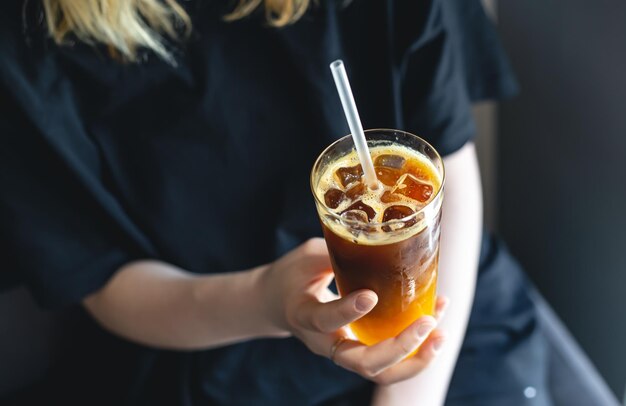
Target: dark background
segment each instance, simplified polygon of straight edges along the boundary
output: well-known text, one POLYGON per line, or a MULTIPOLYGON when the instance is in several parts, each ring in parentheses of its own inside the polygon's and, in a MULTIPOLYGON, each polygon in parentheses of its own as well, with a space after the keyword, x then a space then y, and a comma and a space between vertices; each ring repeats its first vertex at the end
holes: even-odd
POLYGON ((498 229, 538 287, 566 323, 618 397, 623 398, 626 376, 626 0, 502 0, 497 3, 500 33, 521 85, 522 93, 515 99, 500 105, 498 116, 498 177, 498 229))

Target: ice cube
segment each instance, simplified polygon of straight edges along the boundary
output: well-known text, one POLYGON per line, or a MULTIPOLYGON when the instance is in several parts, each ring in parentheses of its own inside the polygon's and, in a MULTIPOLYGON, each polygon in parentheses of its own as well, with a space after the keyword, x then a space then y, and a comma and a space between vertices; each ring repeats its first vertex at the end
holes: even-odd
POLYGON ((413 214, 414 212, 410 207, 401 205, 393 205, 386 209, 383 215, 383 222, 394 220, 399 220, 409 216, 413 214))
POLYGON ((384 154, 378 156, 375 160, 374 165, 384 167, 398 169, 402 168, 405 162, 405 158, 401 156, 389 154, 384 154))
MULTIPOLYGON (((414 211, 409 207, 401 205, 393 205, 386 209, 383 215, 383 223, 391 220, 400 220, 414 214, 414 211)), ((383 226, 382 229, 387 232, 412 226, 416 223, 416 218, 412 218, 406 221, 383 226)))
POLYGON ((336 209, 340 204, 346 197, 343 191, 335 188, 330 188, 324 195, 324 199, 326 206, 332 209, 336 209))
POLYGON ((351 220, 354 220, 359 221, 364 223, 368 223, 369 222, 367 213, 365 211, 361 210, 347 210, 343 212, 342 211, 341 217, 351 220))
POLYGON ((381 196, 380 198, 381 202, 386 203, 392 203, 400 201, 402 198, 401 196, 397 194, 391 193, 391 191, 385 191, 381 196))
POLYGON ((423 166, 423 164, 417 161, 407 161, 404 167, 404 172, 411 174, 418 179, 424 181, 428 181, 430 178, 430 172, 426 170, 423 166))
POLYGON ((397 169, 381 166, 375 166, 375 171, 378 179, 384 184, 388 186, 394 186, 398 180, 402 175, 401 171, 397 169))
POLYGON ((346 191, 345 195, 351 200, 354 201, 365 193, 366 189, 365 185, 363 183, 359 182, 346 191))
POLYGON ((410 174, 404 174, 398 181, 392 191, 392 193, 399 193, 413 199, 423 203, 431 198, 433 191, 433 187, 429 184, 422 181, 410 174))
POLYGON ((361 164, 350 167, 343 167, 336 170, 335 174, 344 188, 345 188, 352 183, 361 179, 363 172, 361 164))
POLYGON ((351 205, 345 210, 341 213, 342 215, 347 212, 356 210, 365 212, 367 217, 367 220, 370 221, 376 216, 376 213, 374 209, 370 206, 366 204, 359 200, 351 205))

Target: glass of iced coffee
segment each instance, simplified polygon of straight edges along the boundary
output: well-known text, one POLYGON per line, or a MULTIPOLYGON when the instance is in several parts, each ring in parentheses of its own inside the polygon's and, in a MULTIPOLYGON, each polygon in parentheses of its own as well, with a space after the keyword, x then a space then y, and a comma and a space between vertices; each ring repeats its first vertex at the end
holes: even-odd
POLYGON ((362 169, 351 136, 342 137, 324 150, 315 163, 311 175, 311 185, 331 260, 339 293, 343 296, 360 289, 371 289, 378 295, 378 303, 371 312, 350 325, 351 332, 364 344, 371 345, 397 335, 421 316, 434 315, 436 298, 441 209, 443 199, 444 171, 443 161, 435 149, 421 138, 403 131, 388 129, 365 130, 368 148, 374 164, 378 185, 375 189, 365 185, 362 169))

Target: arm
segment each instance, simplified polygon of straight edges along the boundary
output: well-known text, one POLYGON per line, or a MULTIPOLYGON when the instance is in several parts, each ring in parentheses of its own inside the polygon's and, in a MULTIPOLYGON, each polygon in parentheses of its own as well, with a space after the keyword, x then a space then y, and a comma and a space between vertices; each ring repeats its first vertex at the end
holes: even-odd
POLYGON ((390 383, 406 379, 420 372, 434 356, 430 345, 423 345, 417 356, 406 362, 400 362, 427 339, 436 324, 432 317, 426 316, 413 323, 398 336, 370 347, 345 338, 344 326, 368 313, 376 304, 377 296, 372 290, 358 290, 340 299, 327 288, 333 277, 325 241, 313 238, 271 264, 240 272, 201 276, 195 275, 165 263, 153 261, 141 261, 129 264, 118 271, 104 287, 84 300, 84 305, 97 321, 112 332, 131 340, 152 346, 176 349, 200 349, 220 346, 257 337, 280 337, 292 334, 298 338, 313 352, 319 355, 332 358, 338 365, 380 383, 390 383))
POLYGON ((151 346, 176 349, 196 349, 213 347, 256 337, 285 336, 286 332, 270 323, 261 311, 263 302, 258 287, 261 275, 266 267, 260 267, 250 270, 226 274, 206 275, 196 275, 162 262, 145 260, 131 263, 120 269, 102 289, 86 298, 84 304, 90 313, 107 329, 130 340, 151 346))
POLYGON ((448 387, 464 337, 473 301, 477 273, 482 226, 482 200, 480 178, 474 145, 469 143, 460 150, 444 159, 446 170, 446 180, 442 224, 442 233, 440 251, 440 267, 438 293, 450 299, 450 305, 438 328, 447 332, 447 339, 443 349, 435 364, 409 380, 387 386, 378 386, 373 401, 373 405, 407 405, 407 399, 415 399, 415 404, 440 405, 444 403, 448 387))
POLYGON ((163 262, 147 260, 134 262, 122 267, 103 288, 86 298, 83 303, 92 316, 105 328, 120 336, 149 346, 182 350, 204 349, 222 346, 253 338, 268 337, 284 337, 295 334, 315 352, 325 355, 332 344, 333 336, 325 333, 333 333, 344 325, 364 315, 376 305, 377 297, 372 291, 359 291, 338 300, 327 287, 333 278, 327 251, 323 240, 313 239, 297 248, 275 262, 245 271, 207 275, 197 275, 163 262))

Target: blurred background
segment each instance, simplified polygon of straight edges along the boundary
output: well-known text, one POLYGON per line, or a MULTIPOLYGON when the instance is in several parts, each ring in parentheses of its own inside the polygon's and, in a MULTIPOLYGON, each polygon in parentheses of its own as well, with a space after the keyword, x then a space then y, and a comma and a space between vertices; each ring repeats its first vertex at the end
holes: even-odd
POLYGON ((485 192, 485 214, 488 227, 504 237, 513 253, 584 349, 619 399, 624 399, 626 378, 626 2, 618 0, 486 0, 485 6, 497 21, 500 34, 520 83, 521 92, 516 98, 499 104, 487 103, 476 106, 475 111, 480 130, 477 142, 485 192))

